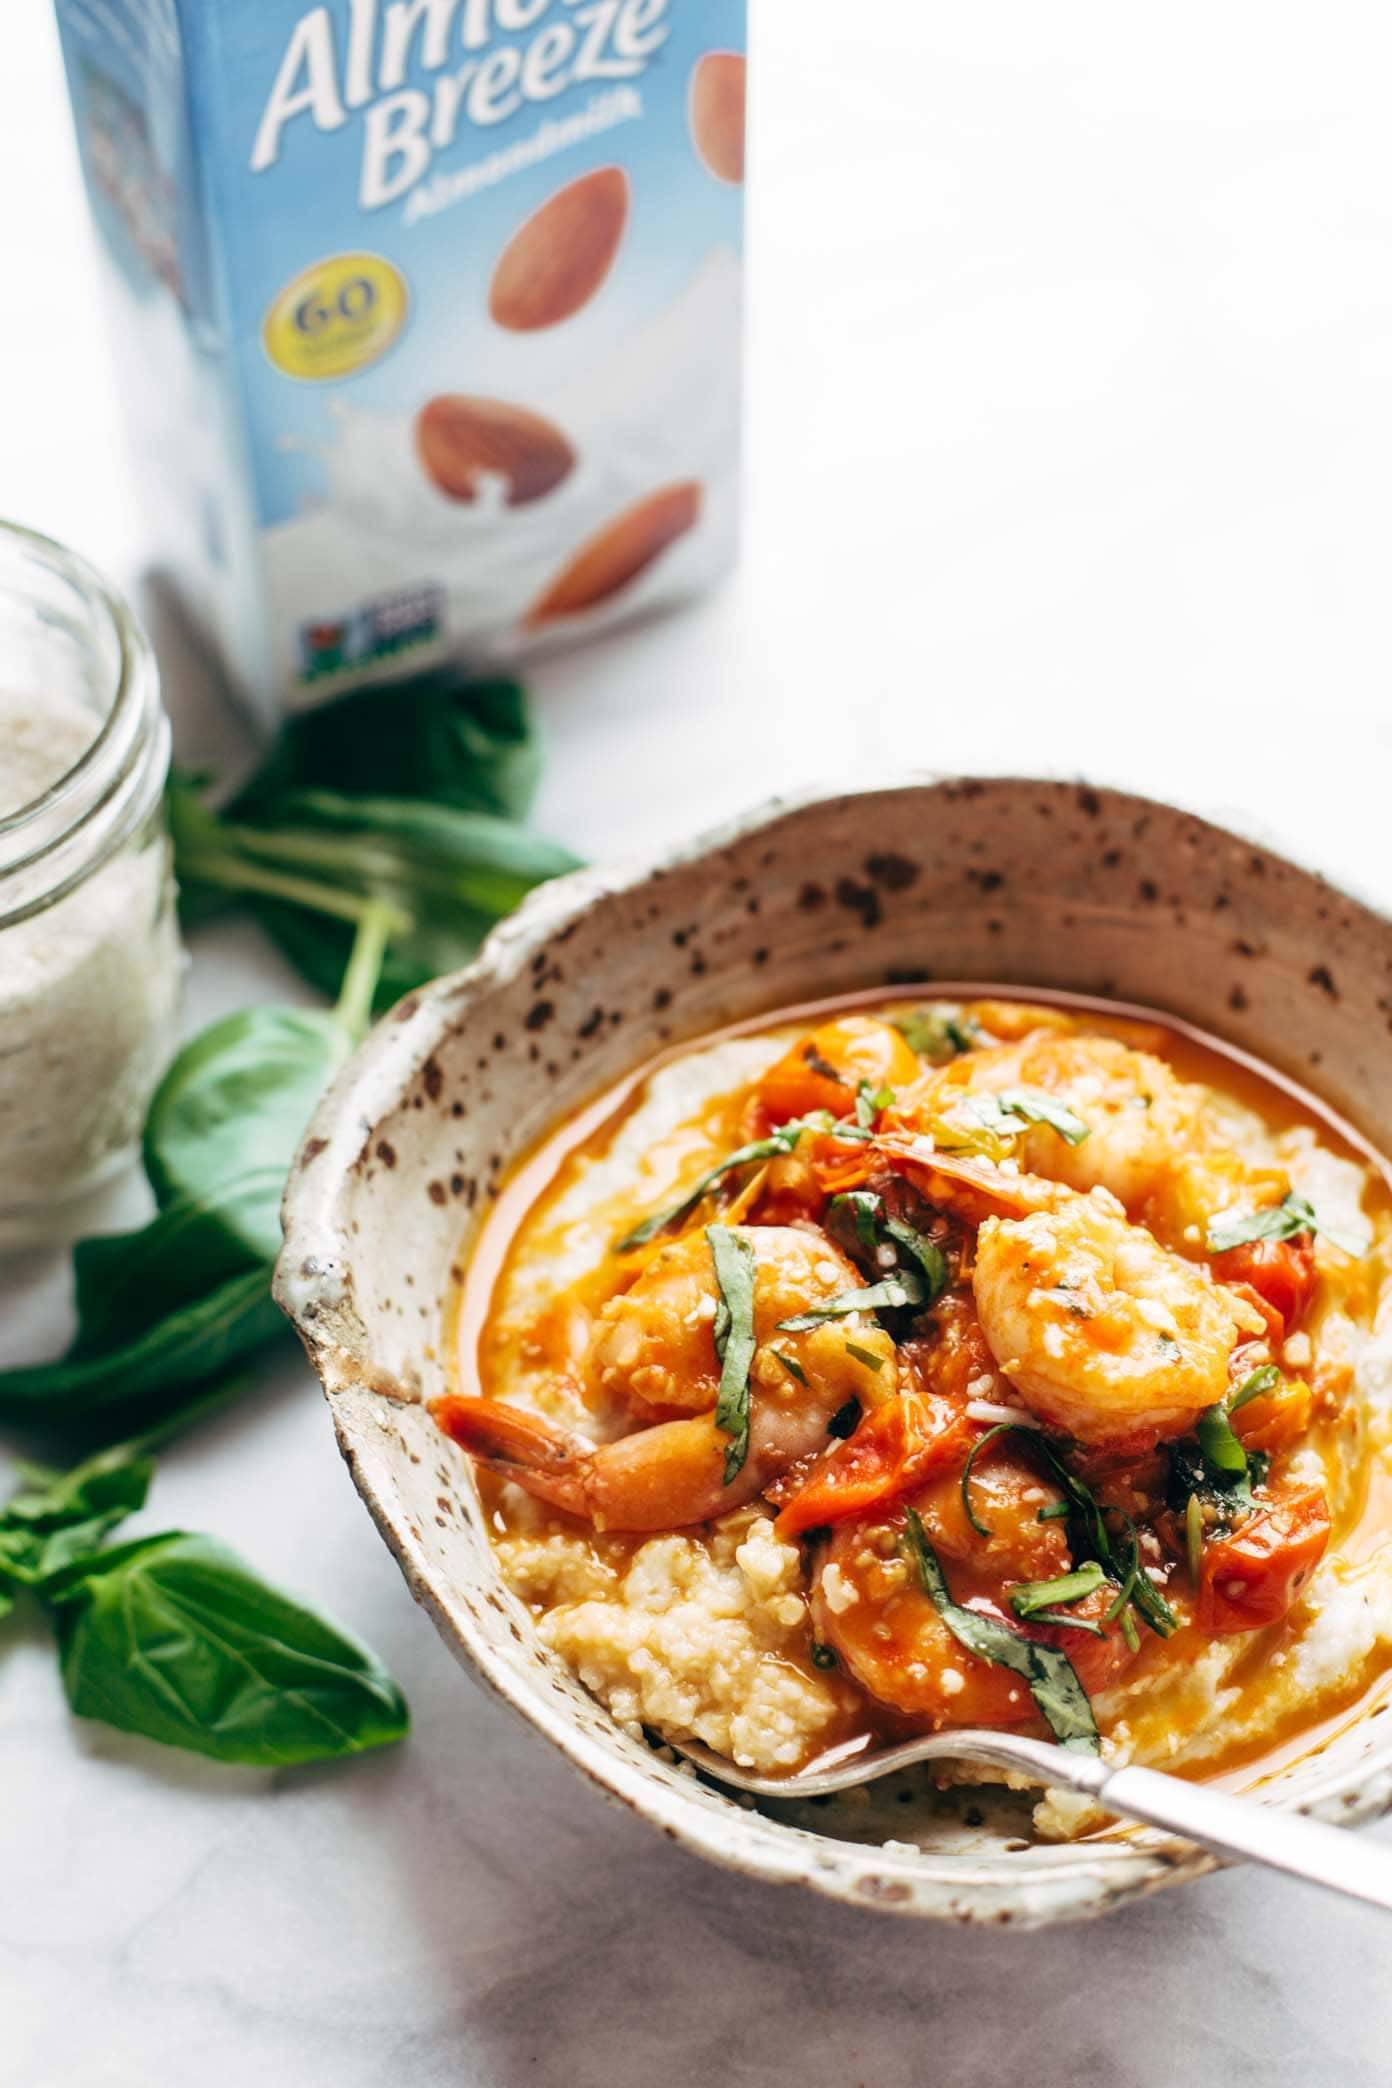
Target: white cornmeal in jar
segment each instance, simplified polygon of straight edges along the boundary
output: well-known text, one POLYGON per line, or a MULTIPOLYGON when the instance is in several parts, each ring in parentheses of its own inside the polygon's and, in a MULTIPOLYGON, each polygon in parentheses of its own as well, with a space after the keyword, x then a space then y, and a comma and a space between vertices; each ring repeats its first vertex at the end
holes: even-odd
MULTIPOLYGON (((85 1188, 138 1136, 152 1087, 171 1049, 182 969, 166 844, 159 833, 127 842, 64 897, 20 921, 0 926, 0 1212, 52 1204, 85 1188)), ((0 819, 28 807, 71 768, 96 736, 97 719, 71 697, 0 689, 0 819)), ((0 876, 0 918, 42 894, 43 864, 0 876)))

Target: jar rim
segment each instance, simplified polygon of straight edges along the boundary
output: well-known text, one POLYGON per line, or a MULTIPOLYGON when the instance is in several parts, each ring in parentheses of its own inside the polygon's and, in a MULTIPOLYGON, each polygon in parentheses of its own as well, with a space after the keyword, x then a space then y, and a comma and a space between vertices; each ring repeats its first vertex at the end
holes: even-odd
POLYGON ((139 705, 141 672, 148 654, 148 643, 124 597, 89 561, 57 540, 15 522, 0 517, 0 540, 14 545, 52 567, 83 596, 98 605, 116 638, 118 653, 117 687, 97 732, 74 763, 34 798, 0 819, 0 835, 12 833, 60 805, 99 762, 103 752, 139 705))
POLYGON ((95 637, 115 639, 114 687, 98 727, 80 755, 39 794, 0 819, 0 841, 18 841, 20 854, 0 857, 0 928, 29 917, 56 903, 108 859, 149 812, 163 784, 169 757, 169 728, 159 699, 158 672, 148 637, 122 593, 85 558, 46 534, 0 517, 0 549, 11 547, 70 586, 92 618, 95 637), (17 905, 7 905, 6 885, 52 861, 54 882, 27 894, 17 905), (26 834, 37 834, 33 847, 25 849, 26 834))

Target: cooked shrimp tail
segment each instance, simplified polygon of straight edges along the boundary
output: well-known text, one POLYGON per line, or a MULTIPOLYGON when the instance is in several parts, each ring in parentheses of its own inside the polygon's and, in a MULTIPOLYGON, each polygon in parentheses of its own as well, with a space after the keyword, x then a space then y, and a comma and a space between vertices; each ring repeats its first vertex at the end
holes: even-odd
POLYGON ((741 1469, 727 1482, 725 1472, 729 1438, 710 1414, 656 1424, 600 1445, 525 1410, 499 1401, 451 1396, 434 1403, 433 1412, 443 1430, 481 1464, 553 1506, 605 1529, 638 1532, 676 1529, 705 1521, 752 1501, 779 1471, 826 1440, 826 1401, 756 1402, 751 1420, 749 1452, 741 1469))
POLYGON ((499 1400, 452 1395, 435 1402, 431 1410, 442 1429, 480 1464, 553 1505, 582 1516, 587 1513, 581 1476, 584 1464, 596 1447, 583 1436, 560 1428, 536 1414, 499 1400))

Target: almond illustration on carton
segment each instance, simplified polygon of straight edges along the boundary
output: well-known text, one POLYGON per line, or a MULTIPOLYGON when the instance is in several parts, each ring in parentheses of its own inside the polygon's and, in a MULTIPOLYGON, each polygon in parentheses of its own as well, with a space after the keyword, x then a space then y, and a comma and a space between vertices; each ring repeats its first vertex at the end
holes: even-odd
POLYGON ((479 497, 482 477, 492 474, 507 481, 507 505, 517 506, 542 497, 561 483, 575 466, 575 451, 565 435, 543 416, 504 401, 453 394, 435 396, 420 410, 415 423, 415 444, 423 470, 438 490, 453 500, 470 503, 479 497))
POLYGON ((701 512, 703 489, 700 481, 690 479, 657 489, 610 521, 577 551, 528 610, 523 622, 530 629, 583 613, 609 599, 645 571, 674 541, 694 526, 701 512))
POLYGON ((628 178, 620 167, 611 166, 588 173, 553 194, 514 234, 495 265, 489 293, 489 311, 495 323, 509 330, 527 332, 548 328, 572 316, 595 295, 609 272, 625 228, 629 198, 628 178))
POLYGON ((709 52, 699 59, 692 73, 689 100, 689 124, 696 151, 709 172, 724 183, 740 184, 744 181, 745 155, 746 58, 735 52, 709 52))

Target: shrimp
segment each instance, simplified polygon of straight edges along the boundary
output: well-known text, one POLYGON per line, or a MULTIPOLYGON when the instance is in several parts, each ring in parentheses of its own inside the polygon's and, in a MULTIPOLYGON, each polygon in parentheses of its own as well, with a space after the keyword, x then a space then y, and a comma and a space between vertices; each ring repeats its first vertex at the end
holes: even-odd
POLYGON ((967 1523, 958 1475, 940 1477, 886 1514, 836 1528, 817 1558, 812 1598, 814 1629, 856 1681, 880 1702, 915 1720, 935 1725, 1004 1727, 1032 1723, 1037 1713, 1020 1676, 971 1653, 956 1638, 920 1583, 904 1543, 907 1507, 914 1507, 939 1558, 951 1563, 954 1599, 1067 1653, 1089 1694, 1106 1686, 1132 1657, 1119 1627, 1103 1623, 1116 1591, 1104 1586, 1070 1607, 1068 1615, 1103 1629, 1103 1636, 1063 1626, 1020 1625, 1008 1608, 1008 1587, 1022 1580, 1054 1577, 1068 1570, 1071 1560, 1063 1522, 1038 1519, 1040 1506, 1058 1502, 1057 1489, 1037 1476, 1020 1453, 988 1450, 973 1475, 973 1508, 992 1534, 985 1539, 967 1523))
POLYGON ((971 1100, 1023 1089, 1046 1097, 1076 1115, 1088 1133, 1072 1145, 1047 1124, 1021 1120, 1009 1146, 1022 1168, 1083 1191, 1105 1186, 1133 1213, 1165 1173, 1172 1153, 1192 1144, 1199 1106, 1199 1091, 1180 1082, 1164 1060, 1108 1037, 1036 1030, 1018 1041, 974 1051, 935 1071, 898 1100, 889 1117, 941 1133, 938 1143, 947 1144, 954 1128, 980 1137, 981 1121, 972 1117, 971 1100))
POLYGON ((1290 1180, 1280 1169, 1255 1169, 1227 1149, 1210 1149, 1203 1090, 1181 1080, 1162 1058, 1103 1035, 1067 1035, 1040 1028, 1018 1041, 975 1051, 930 1074, 888 1111, 887 1124, 930 1130, 944 1147, 960 1140, 990 1142, 972 1108, 973 1099, 1021 1090, 1048 1098, 1069 1111, 1087 1131, 1073 1144, 1048 1125, 1021 1119, 1008 1148, 1023 1170, 1083 1191, 1104 1187, 1168 1246, 1202 1250, 1209 1220, 1235 1205, 1278 1205, 1289 1191, 1290 1180))
MULTIPOLYGON (((661 1249, 648 1263, 635 1283, 602 1306, 580 1373, 582 1388, 593 1407, 617 1401, 641 1419, 663 1419, 715 1407, 721 1368, 713 1337, 719 1295, 709 1243, 698 1230, 661 1249)), ((892 1386, 893 1346, 872 1320, 858 1315, 797 1334, 780 1334, 778 1323, 864 1284, 854 1265, 818 1230, 787 1226, 742 1227, 755 1252, 754 1332, 758 1346, 752 1374, 755 1382, 779 1386, 793 1375, 767 1351, 771 1344, 808 1375, 841 1386, 837 1406, 852 1398, 874 1405, 892 1386), (847 1335, 880 1362, 880 1374, 846 1353, 847 1335)))
POLYGON ((930 1198, 980 1221, 971 1283, 983 1333, 1000 1370, 1040 1420, 1090 1446, 1136 1448, 1191 1431, 1203 1410, 1225 1397, 1239 1343, 1266 1334, 1266 1320, 1254 1305, 1126 1220, 1121 1204, 1103 1187, 1084 1194, 1038 1177, 1008 1174, 985 1163, 921 1153, 911 1141, 885 1140, 882 1148, 930 1198))
POLYGON ((777 1227, 745 1228, 755 1252, 754 1331, 748 1454, 727 1484, 724 1465, 731 1438, 714 1420, 720 1372, 713 1334, 717 1285, 705 1236, 692 1234, 658 1256, 631 1289, 604 1309, 585 1365, 602 1389, 645 1415, 672 1414, 610 1442, 599 1443, 502 1401, 454 1396, 437 1401, 434 1412, 442 1428, 478 1461, 551 1504, 603 1528, 633 1531, 663 1530, 697 1524, 750 1501, 794 1463, 825 1445, 829 1420, 851 1401, 870 1407, 893 1395, 896 1355, 890 1338, 866 1315, 852 1314, 801 1332, 783 1331, 778 1323, 862 1284, 854 1267, 819 1233, 777 1227))

